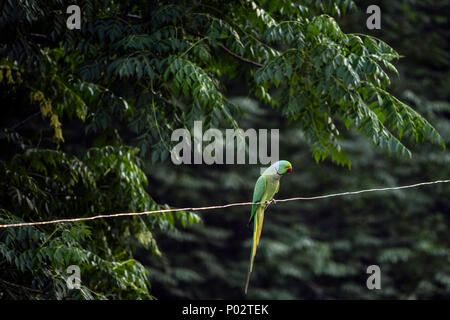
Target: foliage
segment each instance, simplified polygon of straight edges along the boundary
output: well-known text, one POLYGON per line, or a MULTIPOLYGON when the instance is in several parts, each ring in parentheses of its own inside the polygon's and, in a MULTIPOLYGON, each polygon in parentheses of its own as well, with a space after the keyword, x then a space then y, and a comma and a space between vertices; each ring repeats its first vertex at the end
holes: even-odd
MULTIPOLYGON (((26 283, 32 284, 34 289, 42 293, 36 297, 51 298, 83 298, 87 299, 100 298, 151 298, 147 281, 147 271, 132 255, 137 245, 146 248, 156 254, 160 254, 151 230, 157 229, 166 230, 173 222, 173 218, 168 214, 108 222, 102 221, 88 225, 80 223, 37 227, 9 228, 1 231, 2 276, 19 277, 26 283), (80 266, 82 277, 82 289, 75 292, 68 290, 65 281, 67 277, 66 268, 72 264, 80 266)), ((147 179, 140 167, 140 160, 135 156, 136 150, 119 147, 93 148, 87 151, 82 159, 55 150, 28 148, 17 154, 8 163, 2 162, 0 168, 2 179, 0 186, 3 208, 1 212, 1 223, 21 222, 25 220, 45 220, 57 218, 95 215, 102 212, 111 212, 119 210, 155 210, 160 207, 152 200, 144 189, 147 179)), ((5 292, 10 298, 24 297, 35 298, 35 291, 18 292, 5 285, 5 292)), ((4 137, 13 142, 14 138, 11 133, 4 133, 4 137)))
MULTIPOLYGON (((68 65, 62 71, 61 82, 73 87, 80 81, 88 82, 96 101, 102 101, 108 96, 110 88, 121 88, 121 103, 114 114, 121 119, 126 118, 126 126, 135 133, 143 156, 151 144, 154 161, 167 159, 171 131, 176 128, 191 127, 194 119, 203 119, 206 127, 217 127, 223 118, 233 127, 237 127, 235 116, 240 108, 230 102, 222 92, 223 86, 220 77, 242 76, 248 79, 249 89, 262 101, 278 108, 285 117, 296 122, 307 138, 316 162, 329 156, 339 164, 351 164, 340 141, 342 137, 340 127, 355 127, 364 132, 374 143, 390 152, 410 156, 410 151, 400 139, 411 138, 417 142, 428 140, 443 145, 443 141, 433 127, 415 111, 386 91, 390 81, 387 71, 398 72, 391 62, 400 55, 384 42, 372 36, 343 33, 330 13, 338 15, 353 7, 352 1, 313 1, 298 6, 282 1, 208 2, 138 4, 133 6, 105 1, 85 1, 81 7, 83 14, 83 28, 76 33, 64 27, 64 15, 49 14, 62 6, 61 0, 43 5, 31 0, 27 9, 6 0, 3 18, 21 17, 23 22, 17 31, 13 22, 4 26, 11 32, 4 47, 4 54, 21 65, 25 63, 39 63, 44 71, 64 57, 68 65), (33 38, 28 32, 46 18, 47 25, 41 27, 45 40, 52 44, 53 50, 31 50, 33 38)), ((106 128, 107 122, 102 114, 103 123, 93 122, 89 128, 94 131, 106 128)), ((59 131, 55 135, 61 139, 59 131)))
MULTIPOLYGON (((0 96, 3 106, 0 170, 1 223, 91 216, 103 213, 152 210, 170 205, 197 205, 249 199, 256 170, 239 169, 183 168, 168 164, 174 128, 191 128, 194 120, 203 120, 203 127, 284 127, 282 154, 304 171, 296 181, 286 181, 286 191, 325 191, 319 183, 334 181, 341 188, 384 182, 391 184, 409 174, 399 169, 399 175, 356 133, 363 132, 374 144, 393 155, 410 156, 416 142, 430 141, 445 148, 444 141, 422 114, 445 134, 448 123, 440 115, 448 110, 448 104, 431 100, 422 84, 412 84, 412 91, 394 88, 413 108, 388 92, 398 53, 378 36, 343 32, 336 20, 356 7, 352 1, 305 1, 297 5, 285 0, 241 1, 81 1, 82 30, 68 30, 66 25, 68 1, 6 0, 0 4, 0 96), (324 161, 320 170, 304 156, 308 147, 317 163, 326 159, 353 168, 351 177, 324 161), (380 178, 370 177, 374 156, 379 157, 380 178), (306 189, 300 181, 315 181, 306 189), (252 101, 260 116, 245 101, 252 101)), ((208 218, 206 228, 196 214, 184 212, 81 223, 0 229, 0 288, 7 299, 42 298, 71 299, 181 297, 210 297, 239 296, 247 262, 248 233, 242 228, 247 222, 237 209, 208 218), (69 292, 65 284, 67 265, 81 266, 82 289, 69 292)), ((286 212, 265 225, 262 253, 257 256, 255 286, 269 289, 254 290, 254 297, 373 297, 355 284, 360 280, 359 269, 375 255, 393 271, 396 264, 412 260, 423 267, 430 256, 440 267, 447 258, 446 243, 437 241, 446 230, 445 206, 429 197, 413 197, 399 205, 394 196, 382 206, 375 198, 359 202, 355 209, 343 199, 340 216, 330 213, 330 203, 301 207, 306 213, 312 212, 324 222, 318 225, 313 215, 297 216, 298 207, 286 207, 286 212), (372 234, 371 228, 393 220, 391 215, 376 216, 373 210, 420 212, 387 230, 372 234), (407 241, 399 241, 395 235, 406 228, 407 241), (410 227, 423 219, 428 223, 424 229, 410 227), (369 220, 361 223, 362 208, 367 208, 369 220), (435 213, 435 220, 422 217, 428 209, 435 213), (411 241, 413 236, 422 237, 420 242, 411 241)), ((426 154, 418 153, 416 163, 393 158, 416 175, 446 158, 431 147, 426 154)), ((446 295, 448 274, 444 266, 434 280, 429 280, 435 267, 428 266, 426 291, 413 291, 415 296, 446 295)), ((446 51, 439 40, 433 43, 435 64, 447 66, 446 51)), ((394 284, 380 296, 401 296, 411 289, 394 290, 394 284)), ((393 6, 410 14, 417 9, 393 6)), ((403 269, 408 280, 413 272, 405 265, 403 269)), ((391 273, 393 283, 402 277, 391 273)), ((426 66, 427 76, 435 70, 426 66)))

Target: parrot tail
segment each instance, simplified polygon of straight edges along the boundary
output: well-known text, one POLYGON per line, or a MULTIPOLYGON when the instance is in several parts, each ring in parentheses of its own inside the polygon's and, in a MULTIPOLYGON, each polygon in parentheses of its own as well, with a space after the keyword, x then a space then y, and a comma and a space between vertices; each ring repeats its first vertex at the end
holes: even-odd
POLYGON ((250 279, 251 271, 250 272, 249 270, 248 275, 245 287, 245 295, 247 295, 248 287, 250 279))
POLYGON ((254 259, 256 252, 257 246, 258 246, 261 233, 263 219, 264 209, 260 208, 257 210, 262 210, 262 214, 261 215, 258 211, 255 213, 254 220, 254 227, 252 243, 252 249, 250 259, 249 271, 248 272, 247 279, 245 287, 245 293, 247 296, 248 287, 252 270, 253 269, 254 259))
POLYGON ((252 240, 252 249, 250 260, 250 263, 247 278, 245 288, 245 295, 247 295, 248 287, 253 266, 255 254, 253 253, 257 250, 254 250, 253 248, 255 248, 256 249, 255 244, 255 235, 257 234, 256 231, 256 223, 254 223, 254 235, 252 240))

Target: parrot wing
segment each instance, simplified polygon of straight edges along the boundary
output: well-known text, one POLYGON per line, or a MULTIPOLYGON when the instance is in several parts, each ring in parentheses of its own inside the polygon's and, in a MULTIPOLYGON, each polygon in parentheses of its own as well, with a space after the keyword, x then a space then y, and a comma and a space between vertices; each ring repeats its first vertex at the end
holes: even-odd
MULTIPOLYGON (((267 180, 265 176, 260 176, 257 181, 255 185, 252 202, 254 203, 263 201, 262 200, 262 199, 265 189, 266 191, 266 186, 267 180)), ((257 205, 253 204, 252 207, 251 214, 249 222, 250 223, 254 217, 257 208, 262 205, 257 205)))

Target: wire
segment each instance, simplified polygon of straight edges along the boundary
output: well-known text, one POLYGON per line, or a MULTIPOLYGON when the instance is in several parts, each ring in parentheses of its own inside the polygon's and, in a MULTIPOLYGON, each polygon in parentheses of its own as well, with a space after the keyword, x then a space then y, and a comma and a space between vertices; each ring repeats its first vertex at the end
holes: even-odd
POLYGON ((402 186, 381 188, 368 189, 323 195, 310 197, 298 197, 259 202, 244 202, 202 207, 191 207, 172 209, 167 209, 139 212, 133 212, 109 214, 100 215, 88 217, 70 218, 33 222, 29 222, 6 224, 0 225, 0 228, 31 226, 52 224, 61 223, 68 223, 93 220, 105 218, 146 215, 152 214, 185 211, 203 211, 216 209, 220 209, 238 206, 245 206, 257 204, 264 204, 302 200, 304 201, 321 199, 365 193, 392 190, 397 190, 417 187, 427 185, 442 183, 449 183, 450 180, 436 180, 438 181, 425 182, 402 186))

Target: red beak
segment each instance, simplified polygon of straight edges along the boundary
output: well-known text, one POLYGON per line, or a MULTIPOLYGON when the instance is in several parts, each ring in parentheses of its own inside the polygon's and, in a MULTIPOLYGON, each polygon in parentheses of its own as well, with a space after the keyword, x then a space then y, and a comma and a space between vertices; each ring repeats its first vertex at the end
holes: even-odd
POLYGON ((290 167, 287 172, 290 173, 291 173, 293 169, 294 168, 290 167))

